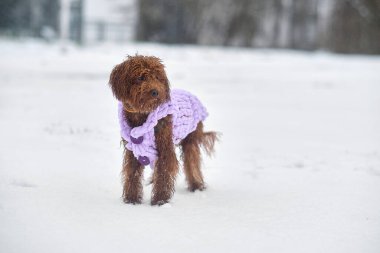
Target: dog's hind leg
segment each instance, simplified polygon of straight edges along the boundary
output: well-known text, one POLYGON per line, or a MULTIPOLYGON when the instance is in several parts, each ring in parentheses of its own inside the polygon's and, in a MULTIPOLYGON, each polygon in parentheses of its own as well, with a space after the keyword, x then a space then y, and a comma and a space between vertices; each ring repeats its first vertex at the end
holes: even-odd
POLYGON ((203 126, 202 122, 199 122, 197 128, 195 131, 191 133, 180 143, 182 148, 182 152, 181 156, 183 161, 184 169, 185 174, 188 185, 188 189, 192 192, 196 190, 204 190, 205 186, 201 169, 201 159, 200 144, 202 143, 203 133, 203 126))
POLYGON ((142 183, 143 171, 143 167, 134 156, 132 152, 128 150, 125 150, 123 164, 123 168, 122 172, 123 178, 123 201, 126 203, 136 204, 140 204, 142 200, 143 196, 143 188, 142 183))

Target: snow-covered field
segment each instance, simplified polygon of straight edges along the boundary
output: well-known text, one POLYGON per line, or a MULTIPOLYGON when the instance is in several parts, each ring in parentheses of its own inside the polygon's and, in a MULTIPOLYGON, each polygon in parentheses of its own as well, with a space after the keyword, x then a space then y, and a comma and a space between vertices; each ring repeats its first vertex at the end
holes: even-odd
MULTIPOLYGON (((70 48, 67 54, 61 54, 57 46, 31 42, 0 41, 0 252, 232 252, 287 252, 380 253, 380 57, 335 55, 324 53, 196 47, 167 46, 151 44, 132 44, 125 46, 106 45, 89 48, 70 48), (137 206, 122 204, 120 176, 122 150, 119 144, 120 137, 117 120, 116 103, 107 85, 108 76, 113 66, 123 60, 124 55, 137 53, 159 56, 165 61, 172 86, 187 89, 198 96, 208 108, 210 115, 205 123, 206 128, 223 132, 222 142, 218 143, 216 157, 204 159, 204 173, 208 188, 205 192, 188 193, 183 174, 178 177, 176 193, 170 204, 159 207, 149 206, 150 186, 145 187, 144 204, 137 206)), ((152 172, 147 167, 146 178, 152 172)))

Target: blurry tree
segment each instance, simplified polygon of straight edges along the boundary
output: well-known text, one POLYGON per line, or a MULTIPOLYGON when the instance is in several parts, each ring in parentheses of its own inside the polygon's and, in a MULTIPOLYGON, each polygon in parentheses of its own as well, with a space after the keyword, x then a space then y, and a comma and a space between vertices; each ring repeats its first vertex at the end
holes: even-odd
POLYGON ((18 35, 24 35, 37 37, 41 36, 42 31, 47 28, 53 31, 57 31, 58 27, 59 0, 1 0, 0 3, 0 32, 15 36, 18 35))
POLYGON ((138 23, 136 31, 138 40, 171 43, 191 43, 213 45, 229 45, 249 47, 265 47, 288 48, 312 50, 321 48, 344 53, 380 53, 380 0, 278 0, 139 0, 139 8, 138 23))
POLYGON ((169 43, 196 43, 197 41, 198 28, 201 11, 202 1, 182 0, 184 1, 164 0, 157 1, 139 1, 138 9, 139 9, 138 21, 139 25, 142 29, 137 29, 137 36, 139 40, 157 41, 169 43), (156 31, 151 34, 147 31, 156 31))
POLYGON ((69 28, 70 33, 69 36, 70 39, 79 43, 83 43, 83 33, 82 29, 83 25, 83 0, 77 0, 73 1, 70 1, 69 20, 70 21, 69 28))
POLYGON ((334 51, 345 53, 353 53, 360 52, 374 54, 380 54, 380 0, 342 0, 335 3, 334 10, 334 15, 331 21, 331 28, 326 32, 330 33, 327 37, 326 46, 334 51))
POLYGON ((0 0, 0 31, 9 33, 13 35, 20 32, 24 28, 30 26, 30 1, 20 0, 0 0))

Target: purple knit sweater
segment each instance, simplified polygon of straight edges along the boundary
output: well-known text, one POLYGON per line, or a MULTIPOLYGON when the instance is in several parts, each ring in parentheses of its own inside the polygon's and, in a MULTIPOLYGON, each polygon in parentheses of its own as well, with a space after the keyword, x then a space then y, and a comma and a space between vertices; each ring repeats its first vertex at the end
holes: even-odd
POLYGON ((198 123, 206 118, 208 114, 205 108, 198 99, 198 98, 186 91, 175 89, 170 92, 171 100, 159 106, 149 114, 145 123, 138 127, 132 128, 130 127, 125 119, 123 111, 123 106, 120 101, 118 106, 119 116, 119 120, 122 138, 127 141, 126 148, 134 153, 134 155, 142 165, 149 165, 153 168, 157 157, 157 153, 155 141, 154 128, 157 124, 159 120, 170 114, 172 115, 173 131, 173 143, 177 144, 182 140, 190 133, 196 129, 198 123))

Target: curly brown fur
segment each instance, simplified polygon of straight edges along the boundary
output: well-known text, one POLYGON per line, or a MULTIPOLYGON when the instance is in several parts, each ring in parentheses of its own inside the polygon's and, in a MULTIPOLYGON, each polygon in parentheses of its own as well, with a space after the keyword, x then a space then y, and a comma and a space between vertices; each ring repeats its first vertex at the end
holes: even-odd
POLYGON ((213 152, 214 144, 217 139, 217 134, 214 132, 203 132, 203 123, 199 122, 195 131, 191 133, 180 143, 182 150, 181 157, 183 161, 185 174, 188 185, 188 189, 192 192, 196 190, 204 190, 205 186, 201 169, 201 158, 200 145, 202 145, 207 154, 211 155, 213 152))
POLYGON ((151 205, 159 204, 160 205, 168 202, 174 192, 174 185, 176 176, 178 172, 178 163, 175 152, 175 148, 172 139, 172 128, 171 117, 170 115, 160 120, 155 128, 156 146, 158 152, 157 159, 153 176, 153 185, 151 205))
POLYGON ((126 148, 124 152, 123 167, 122 173, 123 177, 123 201, 126 203, 136 204, 140 204, 142 200, 143 194, 142 178, 143 174, 143 167, 137 160, 133 155, 134 154, 126 148))
POLYGON ((158 105, 163 103, 170 99, 170 92, 168 79, 164 70, 164 66, 159 58, 149 56, 129 56, 127 60, 115 66, 111 73, 109 83, 114 95, 118 100, 122 101, 125 107, 143 114, 147 114, 156 108, 158 105), (158 93, 157 97, 152 98, 151 93, 154 89, 158 93))
MULTIPOLYGON (((128 56, 127 60, 115 66, 111 73, 109 83, 115 97, 123 103, 125 119, 131 127, 141 126, 144 123, 149 113, 159 105, 170 99, 170 93, 169 82, 165 73, 164 66, 159 58, 148 56, 128 56)), ((152 192, 151 205, 161 205, 168 202, 174 193, 175 178, 178 173, 178 162, 175 152, 175 147, 172 140, 172 122, 170 115, 159 121, 155 129, 155 136, 157 152, 158 153, 152 180, 152 192)), ((188 185, 190 191, 203 190, 205 186, 201 170, 201 156, 200 147, 202 146, 208 155, 212 154, 215 141, 217 140, 217 134, 214 132, 203 132, 203 122, 199 122, 196 130, 188 135, 180 144, 182 151, 181 157, 183 160, 186 178, 188 185)), ((123 202, 135 204, 141 203, 142 199, 142 189, 143 167, 133 155, 131 151, 125 150, 122 174, 123 174, 123 202)))

